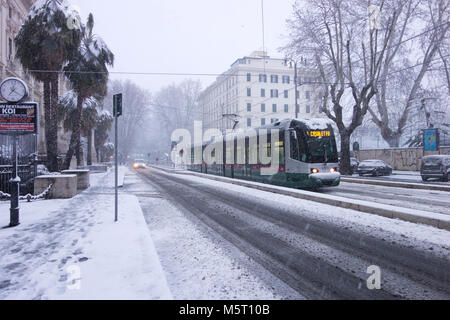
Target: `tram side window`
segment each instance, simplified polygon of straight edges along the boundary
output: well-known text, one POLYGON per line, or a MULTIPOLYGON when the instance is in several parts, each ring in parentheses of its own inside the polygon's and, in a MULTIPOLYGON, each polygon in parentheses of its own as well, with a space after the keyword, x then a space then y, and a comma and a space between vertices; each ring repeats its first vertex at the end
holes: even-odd
POLYGON ((291 131, 291 158, 302 162, 306 162, 307 160, 306 150, 307 150, 305 143, 301 135, 298 131, 291 131))
POLYGON ((290 154, 292 159, 300 161, 299 152, 298 138, 296 133, 293 129, 291 132, 290 130, 290 154))
POLYGON ((275 146, 275 151, 278 152, 279 156, 279 163, 280 165, 284 165, 285 163, 285 154, 284 141, 279 141, 275 146))

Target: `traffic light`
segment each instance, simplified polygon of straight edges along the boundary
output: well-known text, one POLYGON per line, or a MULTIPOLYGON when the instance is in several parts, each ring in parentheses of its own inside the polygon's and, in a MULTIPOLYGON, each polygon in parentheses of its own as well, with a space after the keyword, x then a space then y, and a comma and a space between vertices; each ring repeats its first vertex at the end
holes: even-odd
POLYGON ((113 111, 114 117, 118 117, 122 115, 122 94, 117 94, 113 96, 113 111))

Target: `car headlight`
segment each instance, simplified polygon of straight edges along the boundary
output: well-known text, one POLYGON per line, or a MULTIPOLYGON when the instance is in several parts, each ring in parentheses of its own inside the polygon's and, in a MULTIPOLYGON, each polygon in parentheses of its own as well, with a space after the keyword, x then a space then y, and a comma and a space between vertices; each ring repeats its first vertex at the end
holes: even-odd
POLYGON ((311 173, 314 174, 320 173, 318 172, 320 171, 316 168, 312 168, 314 169, 311 169, 311 173))
POLYGON ((330 171, 331 173, 335 173, 339 170, 336 168, 331 168, 330 171))

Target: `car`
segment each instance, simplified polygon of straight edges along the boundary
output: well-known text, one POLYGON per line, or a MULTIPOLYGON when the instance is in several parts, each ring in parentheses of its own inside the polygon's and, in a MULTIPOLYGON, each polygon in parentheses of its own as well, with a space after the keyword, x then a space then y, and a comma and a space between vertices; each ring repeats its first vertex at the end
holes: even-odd
POLYGON ((351 159, 350 157, 350 164, 351 172, 353 175, 356 171, 357 172, 359 164, 358 160, 356 158, 352 157, 351 159))
MULTIPOLYGON (((358 162, 357 158, 351 157, 350 160, 350 167, 351 173, 352 175, 357 172, 359 162, 358 162)), ((339 166, 341 166, 341 159, 339 156, 339 166)))
POLYGON ((147 167, 145 161, 141 159, 136 159, 133 164, 133 168, 138 169, 140 168, 145 169, 147 167))
POLYGON ((369 174, 373 176, 377 176, 390 175, 392 174, 392 167, 381 160, 365 160, 358 164, 357 174, 358 172, 359 176, 361 176, 369 174))
POLYGON ((448 182, 449 175, 450 171, 450 155, 434 155, 432 156, 426 156, 422 159, 421 172, 421 177, 424 182, 431 178, 439 178, 441 181, 448 182))

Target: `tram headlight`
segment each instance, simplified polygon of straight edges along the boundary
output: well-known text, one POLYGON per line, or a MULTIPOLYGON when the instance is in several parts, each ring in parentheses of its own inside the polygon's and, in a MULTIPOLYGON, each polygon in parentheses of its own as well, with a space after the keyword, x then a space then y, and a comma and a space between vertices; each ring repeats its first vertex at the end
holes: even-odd
POLYGON ((332 173, 336 173, 338 171, 337 168, 331 168, 330 171, 332 173))
POLYGON ((311 169, 311 173, 314 174, 320 173, 318 172, 320 171, 316 168, 312 168, 314 169, 311 169))

